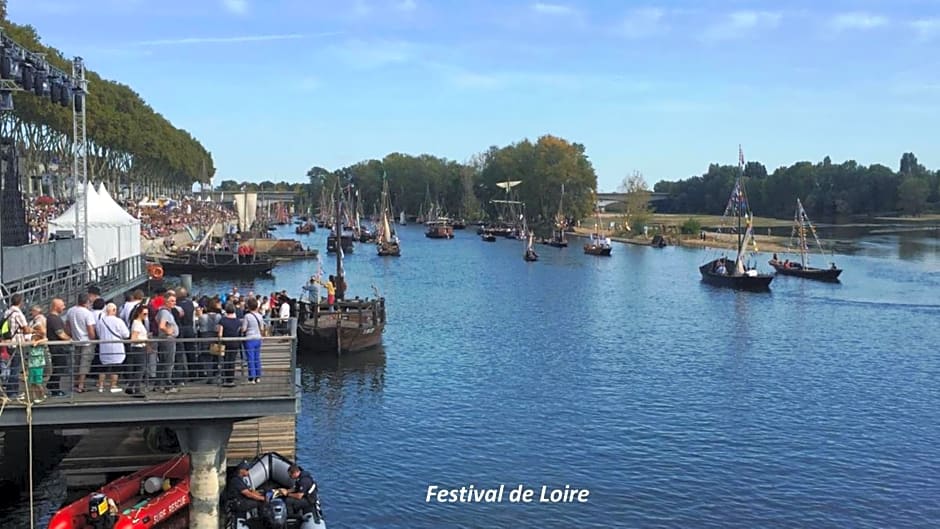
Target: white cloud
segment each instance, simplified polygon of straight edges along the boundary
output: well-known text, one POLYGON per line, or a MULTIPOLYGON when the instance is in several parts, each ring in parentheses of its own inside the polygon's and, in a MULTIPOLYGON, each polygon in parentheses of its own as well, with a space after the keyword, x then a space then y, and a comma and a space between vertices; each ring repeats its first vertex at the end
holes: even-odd
MULTIPOLYGON (((306 35, 298 34, 283 34, 279 35, 255 35, 228 37, 192 37, 172 39, 152 40, 135 42, 134 45, 141 46, 162 46, 202 44, 216 44, 239 43, 303 39, 306 35)), ((321 34, 317 36, 327 36, 330 34, 321 34)))
POLYGON ((413 11, 417 8, 417 4, 415 0, 402 0, 397 2, 396 2, 394 6, 396 10, 403 11, 413 11))
POLYGON ((831 22, 832 27, 837 30, 846 30, 857 29, 864 30, 871 29, 886 25, 888 21, 887 17, 875 14, 860 12, 851 12, 849 13, 842 13, 834 16, 831 22))
POLYGON ((626 15, 618 28, 618 33, 629 38, 641 38, 662 32, 665 29, 662 22, 667 12, 660 8, 644 8, 632 11, 626 15))
POLYGON ((911 27, 917 32, 918 39, 922 41, 926 41, 931 39, 940 34, 940 18, 928 18, 926 19, 919 19, 910 23, 911 27))
POLYGON ((748 35, 759 29, 767 29, 777 27, 782 19, 782 14, 778 12, 762 11, 750 11, 746 10, 733 12, 725 16, 722 21, 708 28, 703 35, 704 39, 710 41, 735 39, 748 35))
POLYGON ((548 15, 566 15, 576 13, 575 9, 569 6, 561 4, 555 4, 549 3, 537 2, 531 5, 532 9, 538 13, 548 15))
POLYGON ((241 15, 247 13, 248 9, 248 0, 222 0, 223 7, 228 11, 234 14, 241 15))

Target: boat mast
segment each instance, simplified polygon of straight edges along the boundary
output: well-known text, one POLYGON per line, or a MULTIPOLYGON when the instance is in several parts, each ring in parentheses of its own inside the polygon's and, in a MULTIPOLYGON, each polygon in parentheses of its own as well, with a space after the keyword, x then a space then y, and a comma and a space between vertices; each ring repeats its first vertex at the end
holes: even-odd
MULTIPOLYGON (((335 285, 339 285, 342 280, 343 274, 343 270, 342 261, 343 257, 342 242, 342 232, 343 220, 341 216, 341 204, 342 200, 335 200, 335 211, 336 217, 334 225, 336 242, 336 274, 338 279, 335 285)), ((339 196, 343 196, 341 192, 339 196)))

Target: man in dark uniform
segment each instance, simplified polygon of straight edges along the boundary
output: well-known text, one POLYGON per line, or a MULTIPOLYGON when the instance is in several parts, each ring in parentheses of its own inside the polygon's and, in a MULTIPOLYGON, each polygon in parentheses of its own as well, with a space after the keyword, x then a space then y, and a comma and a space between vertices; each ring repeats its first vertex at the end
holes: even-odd
POLYGON ((303 471, 296 465, 291 465, 288 470, 289 477, 294 481, 294 485, 292 489, 279 489, 281 496, 284 496, 285 503, 290 511, 295 514, 304 513, 313 513, 315 523, 320 523, 320 516, 316 507, 317 503, 317 486, 311 474, 307 471, 303 471))
POLYGON ((249 487, 248 480, 250 466, 247 462, 243 462, 238 465, 238 476, 230 480, 226 487, 226 498, 230 503, 230 507, 232 511, 243 515, 253 509, 260 509, 263 505, 265 501, 265 496, 261 493, 249 487))

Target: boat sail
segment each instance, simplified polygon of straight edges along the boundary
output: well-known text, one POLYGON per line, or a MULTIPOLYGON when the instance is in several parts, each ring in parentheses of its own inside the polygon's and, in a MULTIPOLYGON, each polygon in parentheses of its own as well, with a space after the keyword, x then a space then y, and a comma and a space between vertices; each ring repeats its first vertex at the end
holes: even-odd
POLYGON ((723 256, 703 264, 699 268, 703 281, 712 285, 745 290, 767 290, 774 276, 770 274, 761 274, 756 269, 745 264, 745 251, 749 241, 753 243, 754 252, 758 251, 753 237, 753 215, 749 208, 744 179, 744 159, 743 150, 739 147, 739 167, 737 179, 725 210, 724 217, 734 216, 736 220, 736 227, 735 231, 737 235, 736 256, 733 263, 723 256))
POLYGON ((610 256, 612 249, 610 239, 602 232, 601 225, 600 213, 596 198, 596 193, 592 193, 592 197, 594 204, 595 220, 593 232, 591 233, 589 242, 585 244, 583 248, 585 254, 600 256, 610 256))
POLYGON ((548 245, 555 247, 568 247, 568 242, 565 235, 565 231, 567 227, 567 220, 564 214, 564 197, 565 191, 564 184, 562 184, 558 211, 555 217, 555 222, 552 233, 552 238, 548 241, 548 245))
POLYGON ((535 251, 533 245, 533 236, 530 232, 527 239, 526 249, 523 256, 524 260, 528 262, 533 262, 538 260, 539 256, 535 251))
POLYGON ((389 198, 388 185, 386 176, 383 173, 383 186, 381 204, 381 223, 379 228, 380 232, 378 237, 377 246, 377 252, 379 256, 400 256, 400 242, 389 221, 389 217, 391 210, 391 206, 389 198))
POLYGON ((825 252, 819 240, 816 231, 802 205, 801 201, 797 198, 796 210, 794 216, 794 223, 788 248, 792 248, 793 243, 796 238, 799 244, 800 263, 792 262, 788 260, 779 261, 775 253, 769 264, 781 275, 787 275, 824 281, 837 281, 842 271, 833 262, 828 269, 809 267, 807 231, 811 233, 820 252, 825 252))
POLYGON ((399 224, 405 226, 403 225, 407 225, 405 213, 404 210, 400 211, 399 220, 399 224))

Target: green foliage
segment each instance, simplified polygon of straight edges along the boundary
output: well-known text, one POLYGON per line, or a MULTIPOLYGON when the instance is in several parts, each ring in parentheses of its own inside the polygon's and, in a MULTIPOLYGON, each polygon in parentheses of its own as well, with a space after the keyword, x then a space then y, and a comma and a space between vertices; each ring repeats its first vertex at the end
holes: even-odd
MULTIPOLYGON (((86 100, 86 129, 88 138, 89 172, 95 179, 111 178, 115 180, 142 182, 153 180, 165 185, 185 187, 195 182, 207 183, 215 172, 211 154, 186 131, 175 127, 148 105, 128 86, 102 78, 92 70, 86 70, 89 91, 86 100)), ((68 158, 72 133, 72 110, 52 103, 49 99, 18 91, 14 96, 15 111, 5 117, 16 139, 26 147, 27 163, 68 158)), ((60 51, 42 44, 36 30, 28 25, 18 25, 5 20, 6 2, 0 4, 0 29, 25 48, 45 55, 50 64, 63 71, 71 72, 71 63, 60 51)))
MULTIPOLYGON (((757 162, 749 162, 745 169, 745 178, 750 207, 756 215, 783 218, 791 218, 796 198, 800 198, 810 215, 817 218, 830 218, 837 215, 860 214, 869 215, 891 213, 900 208, 906 211, 922 211, 927 201, 940 198, 940 174, 926 170, 911 152, 902 155, 899 172, 895 172, 883 165, 862 166, 851 160, 836 165, 827 157, 820 163, 801 161, 787 167, 780 167, 768 175, 757 162), (901 198, 901 182, 908 176, 917 178, 919 184, 907 183, 906 196, 901 198)), ((735 166, 712 164, 705 174, 678 181, 657 183, 654 191, 670 194, 670 204, 659 208, 659 212, 718 214, 725 210, 738 170, 735 166)))
POLYGON ((418 156, 396 153, 389 154, 381 160, 367 160, 333 171, 317 166, 307 172, 312 202, 317 204, 322 194, 331 195, 338 181, 351 178, 360 192, 360 198, 367 213, 380 199, 383 174, 387 176, 393 209, 411 214, 427 211, 429 202, 437 202, 447 214, 477 220, 484 214, 495 215, 491 199, 506 199, 507 193, 495 184, 508 181, 522 180, 522 184, 514 188, 515 198, 524 202, 529 220, 537 222, 548 222, 557 212, 562 184, 565 185, 565 213, 580 219, 591 211, 591 194, 596 186, 596 175, 584 152, 584 146, 546 134, 535 143, 525 140, 502 148, 492 147, 464 164, 426 154, 418 156))
POLYGON ((680 227, 680 232, 683 234, 699 234, 701 231, 701 223, 697 219, 693 217, 689 217, 680 227))
POLYGON ((640 172, 635 172, 623 179, 619 188, 620 192, 625 193, 624 208, 621 220, 624 234, 638 235, 644 232, 644 228, 648 225, 652 218, 652 209, 649 203, 650 195, 648 185, 640 172))
POLYGON ((929 189, 928 183, 924 178, 912 175, 905 177, 898 188, 898 208, 907 214, 916 216, 923 212, 926 205, 929 189))

